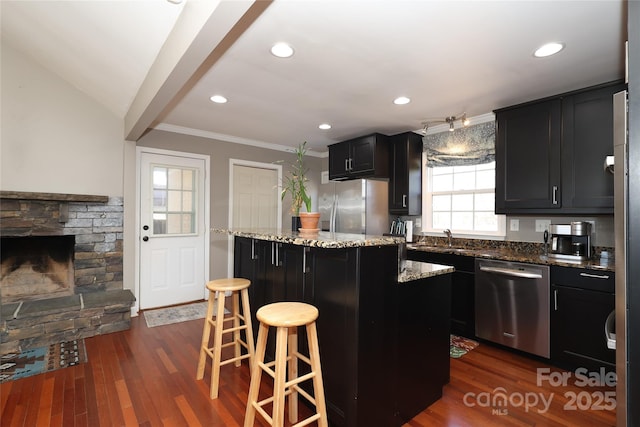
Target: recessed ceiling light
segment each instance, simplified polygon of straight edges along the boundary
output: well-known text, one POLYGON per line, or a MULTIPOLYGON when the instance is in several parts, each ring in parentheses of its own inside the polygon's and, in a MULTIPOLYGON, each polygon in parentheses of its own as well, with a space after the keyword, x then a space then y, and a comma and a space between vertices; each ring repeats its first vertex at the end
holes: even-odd
POLYGON ((294 52, 293 48, 288 44, 283 42, 279 42, 279 43, 274 44, 271 49, 271 53, 275 56, 282 58, 287 58, 292 56, 294 52))
POLYGON ((564 47, 563 43, 556 42, 552 42, 544 45, 537 49, 534 53, 534 57, 545 57, 553 55, 561 51, 564 47))
POLYGON ((215 103, 226 103, 228 99, 221 95, 214 95, 210 97, 210 100, 215 103))
POLYGON ((319 129, 326 130, 331 129, 331 125, 326 123, 325 123, 318 125, 319 129))
POLYGON ((402 96, 397 98, 392 102, 397 105, 404 105, 410 103, 410 98, 402 96))

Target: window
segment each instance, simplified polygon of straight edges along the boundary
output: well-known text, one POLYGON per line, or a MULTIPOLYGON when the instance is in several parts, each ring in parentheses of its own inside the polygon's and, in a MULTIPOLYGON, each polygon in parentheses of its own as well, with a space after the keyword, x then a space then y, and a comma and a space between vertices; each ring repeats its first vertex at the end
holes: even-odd
MULTIPOLYGON (((441 232, 445 229, 449 229, 454 233, 471 235, 504 236, 506 219, 504 215, 495 215, 495 160, 487 163, 472 165, 427 167, 423 187, 425 196, 423 200, 424 206, 423 231, 441 232)), ((426 154, 422 158, 426 162, 426 154)))
POLYGON ((195 205, 196 197, 196 170, 190 168, 168 167, 156 165, 153 168, 153 235, 176 234, 196 234, 196 209, 195 205))

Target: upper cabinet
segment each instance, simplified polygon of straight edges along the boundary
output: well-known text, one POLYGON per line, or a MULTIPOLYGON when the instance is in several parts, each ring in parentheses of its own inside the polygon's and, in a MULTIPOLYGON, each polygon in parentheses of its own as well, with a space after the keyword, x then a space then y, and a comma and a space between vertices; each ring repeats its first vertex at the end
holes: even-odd
POLYGON ((612 83, 496 111, 496 214, 511 214, 543 213, 552 214, 605 214, 613 212, 613 176, 604 169, 605 156, 613 154, 613 94, 623 89, 624 84, 612 83))
POLYGON ((389 168, 390 172, 389 193, 389 213, 395 215, 420 215, 422 204, 422 137, 412 132, 401 133, 390 138, 390 152, 389 156, 390 162, 389 168))
POLYGON ((334 180, 345 180, 359 178, 389 178, 388 159, 388 137, 378 133, 330 145, 329 146, 329 179, 334 180))

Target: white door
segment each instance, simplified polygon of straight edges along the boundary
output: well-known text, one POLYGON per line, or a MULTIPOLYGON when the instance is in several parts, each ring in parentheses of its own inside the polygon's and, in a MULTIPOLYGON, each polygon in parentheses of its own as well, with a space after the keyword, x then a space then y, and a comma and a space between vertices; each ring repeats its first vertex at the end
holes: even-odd
POLYGON ((278 174, 278 170, 242 165, 233 165, 233 198, 232 223, 234 228, 276 228, 278 224, 278 174))
POLYGON ((205 180, 206 162, 204 158, 170 155, 146 152, 141 152, 139 165, 140 177, 139 257, 140 263, 140 308, 145 309, 178 304, 203 299, 206 274, 208 252, 206 242, 208 234, 205 204, 205 180))

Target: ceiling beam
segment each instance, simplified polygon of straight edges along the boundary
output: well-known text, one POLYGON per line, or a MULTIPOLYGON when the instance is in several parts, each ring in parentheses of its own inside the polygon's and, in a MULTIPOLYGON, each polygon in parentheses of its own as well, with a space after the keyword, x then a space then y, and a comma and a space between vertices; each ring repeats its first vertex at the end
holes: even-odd
POLYGON ((179 18, 149 71, 124 119, 125 140, 136 141, 166 113, 184 96, 211 66, 217 62, 227 50, 252 24, 272 2, 272 0, 252 0, 248 1, 187 1, 179 18))

